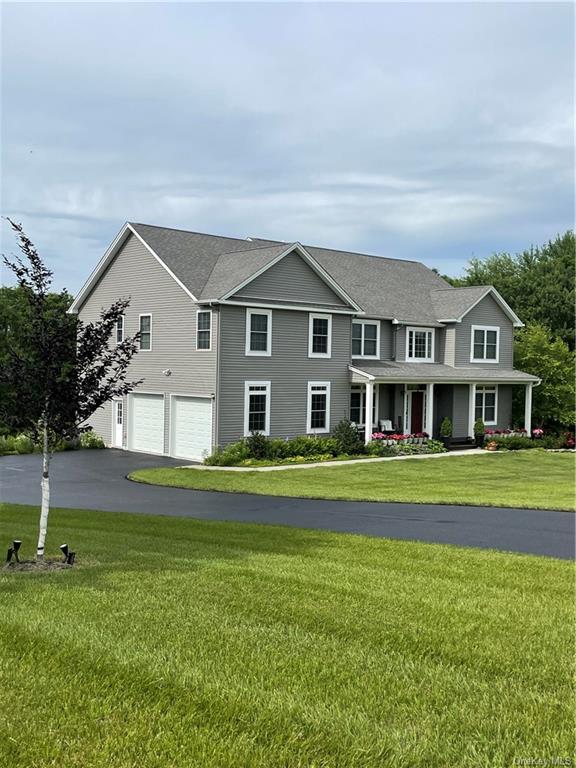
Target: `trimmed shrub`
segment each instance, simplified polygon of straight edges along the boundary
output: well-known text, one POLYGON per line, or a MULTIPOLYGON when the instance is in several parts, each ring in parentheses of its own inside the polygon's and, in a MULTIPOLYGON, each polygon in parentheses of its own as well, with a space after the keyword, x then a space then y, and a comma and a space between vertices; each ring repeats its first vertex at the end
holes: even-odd
POLYGON ((33 440, 28 436, 24 434, 20 434, 14 438, 13 442, 14 450, 17 454, 28 454, 34 452, 35 446, 33 440))
POLYGON ((249 458, 249 450, 245 439, 230 444, 223 448, 217 448, 215 452, 204 460, 205 465, 220 466, 232 466, 240 464, 245 460, 249 458))
POLYGON ((497 447, 497 450, 508 450, 512 451, 526 449, 534 449, 544 447, 541 440, 535 441, 528 437, 514 436, 504 436, 492 435, 490 438, 490 442, 495 443, 497 447))
POLYGON ((258 432, 253 432, 246 438, 246 442, 250 458, 260 459, 269 458, 268 438, 264 435, 258 432))
MULTIPOLYGON (((92 431, 88 431, 81 434, 79 441, 79 446, 84 449, 101 449, 105 448, 104 442, 100 436, 92 431)), ((68 444, 70 447, 75 448, 73 442, 68 444)))
POLYGON ((359 434, 357 429, 349 419, 342 419, 335 428, 333 434, 333 438, 337 441, 339 452, 343 454, 356 455, 360 455, 364 453, 364 443, 359 434))

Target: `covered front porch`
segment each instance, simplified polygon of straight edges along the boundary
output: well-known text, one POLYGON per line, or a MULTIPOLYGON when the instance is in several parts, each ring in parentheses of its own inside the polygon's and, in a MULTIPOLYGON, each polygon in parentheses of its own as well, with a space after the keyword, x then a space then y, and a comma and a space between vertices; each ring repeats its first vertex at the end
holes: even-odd
POLYGON ((369 442, 374 431, 393 432, 408 434, 425 433, 431 437, 439 437, 441 424, 444 418, 451 419, 453 440, 464 442, 474 437, 474 422, 480 418, 488 428, 505 429, 512 427, 512 394, 514 385, 524 388, 524 413, 523 426, 530 435, 531 429, 532 389, 539 381, 536 377, 517 371, 498 371, 482 369, 458 368, 436 364, 401 364, 389 363, 373 368, 350 367, 351 380, 350 419, 362 429, 365 442, 369 442), (365 414, 372 414, 368 420, 365 414))

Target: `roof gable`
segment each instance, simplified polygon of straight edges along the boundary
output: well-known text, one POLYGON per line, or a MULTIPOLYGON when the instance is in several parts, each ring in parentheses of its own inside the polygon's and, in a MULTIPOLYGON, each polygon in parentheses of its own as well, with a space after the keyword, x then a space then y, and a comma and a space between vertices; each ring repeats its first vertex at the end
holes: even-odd
POLYGON ((439 322, 459 322, 487 296, 491 296, 510 319, 515 327, 522 327, 523 323, 499 293, 493 286, 474 286, 457 288, 441 289, 432 291, 432 299, 439 322))

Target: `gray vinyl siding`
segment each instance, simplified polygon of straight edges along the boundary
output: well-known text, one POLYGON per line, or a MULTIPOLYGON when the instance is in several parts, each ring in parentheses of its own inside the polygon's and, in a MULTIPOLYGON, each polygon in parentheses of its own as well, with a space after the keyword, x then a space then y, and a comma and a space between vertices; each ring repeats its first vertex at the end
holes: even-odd
POLYGON ((453 438, 463 438, 468 437, 469 427, 469 384, 457 384, 453 386, 453 409, 452 413, 453 433, 453 438))
POLYGON ((512 427, 512 398, 513 390, 511 385, 498 385, 498 392, 497 423, 497 428, 502 429, 506 429, 512 427))
MULTIPOLYGON (((95 320, 103 307, 107 308, 118 298, 131 296, 131 302, 125 314, 124 329, 126 335, 133 335, 139 330, 139 314, 152 314, 152 350, 138 353, 131 362, 128 375, 129 380, 145 380, 135 391, 163 394, 165 398, 165 453, 169 452, 170 393, 211 397, 216 391, 216 369, 218 326, 218 310, 212 309, 212 347, 210 351, 196 351, 196 312, 198 307, 141 243, 131 234, 79 310, 79 318, 85 322, 95 320), (173 373, 168 377, 161 372, 169 368, 173 373)), ((112 441, 112 404, 108 403, 90 419, 90 423, 109 445, 112 441)), ((124 446, 127 447, 127 428, 130 415, 126 398, 124 402, 125 424, 124 446)))
POLYGON ((487 296, 463 318, 461 323, 456 325, 455 334, 455 366, 471 366, 478 365, 483 367, 492 366, 509 369, 513 369, 513 324, 492 296, 487 296), (499 363, 471 363, 471 329, 473 325, 500 326, 499 355, 499 363))
POLYGON ((291 253, 256 278, 235 294, 233 298, 266 299, 302 302, 317 305, 347 306, 343 300, 335 293, 297 253, 291 253))
POLYGON ((434 390, 433 434, 435 437, 439 436, 440 430, 440 426, 444 418, 448 418, 453 420, 453 410, 454 390, 452 385, 435 385, 434 390))
MULTIPOLYGON (((380 320, 380 349, 379 360, 384 361, 388 361, 393 360, 393 326, 390 320, 380 320)), ((361 368, 363 363, 373 365, 377 364, 378 360, 359 357, 352 357, 352 364, 361 368)), ((362 317, 357 320, 369 320, 377 318, 367 318, 362 317)))
POLYGON ((245 333, 246 307, 221 306, 221 342, 219 372, 219 415, 218 444, 223 445, 241 438, 244 433, 244 397, 246 381, 271 381, 271 407, 270 434, 274 437, 290 437, 306 434, 307 388, 309 381, 329 381, 331 385, 331 402, 330 425, 332 430, 341 418, 349 417, 350 376, 348 372, 351 328, 349 316, 332 315, 332 358, 308 358, 308 333, 309 313, 300 311, 273 310, 272 323, 272 353, 271 357, 245 356, 245 333))

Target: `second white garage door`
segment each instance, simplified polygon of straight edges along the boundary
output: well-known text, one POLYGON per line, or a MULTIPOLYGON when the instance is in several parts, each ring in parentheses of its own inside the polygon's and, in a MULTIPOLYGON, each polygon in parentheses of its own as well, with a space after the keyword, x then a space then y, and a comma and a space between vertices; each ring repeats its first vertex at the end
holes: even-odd
POLYGON ((208 398, 202 398, 179 396, 172 396, 171 430, 171 455, 178 458, 185 458, 200 461, 212 452, 212 401, 208 398))
POLYGON ((131 405, 129 417, 129 446, 132 450, 160 454, 164 453, 164 395, 146 394, 133 394, 131 398, 131 405))

